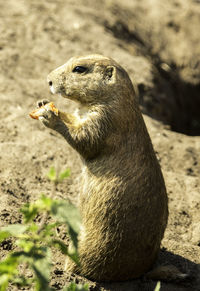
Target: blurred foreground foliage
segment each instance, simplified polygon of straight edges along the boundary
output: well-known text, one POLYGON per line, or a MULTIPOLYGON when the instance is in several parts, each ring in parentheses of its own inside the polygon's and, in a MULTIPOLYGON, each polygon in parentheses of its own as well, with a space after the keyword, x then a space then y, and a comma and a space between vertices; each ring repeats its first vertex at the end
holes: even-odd
MULTIPOLYGON (((0 262, 0 291, 6 290, 11 283, 13 287, 29 287, 34 288, 35 291, 51 291, 56 290, 50 286, 50 277, 52 265, 52 248, 56 248, 65 255, 70 257, 77 265, 79 263, 77 247, 78 243, 78 235, 81 223, 80 215, 76 207, 67 201, 57 200, 52 199, 56 189, 56 185, 61 182, 70 175, 69 169, 57 174, 55 168, 52 167, 47 176, 52 182, 52 193, 50 198, 42 194, 38 200, 33 203, 28 203, 24 205, 20 211, 23 215, 23 224, 14 224, 3 227, 0 231, 0 243, 7 239, 13 239, 16 246, 15 251, 10 251, 7 257, 0 262), (58 238, 57 229, 61 224, 65 226, 72 242, 72 247, 69 248, 63 241, 58 238), (42 216, 40 223, 36 223, 38 216, 42 216), (53 223, 46 222, 49 217, 52 217, 53 223), (25 269, 28 276, 25 275, 25 269)), ((63 291, 84 291, 89 290, 87 284, 83 285, 78 285, 72 282, 66 287, 64 287, 63 291)))

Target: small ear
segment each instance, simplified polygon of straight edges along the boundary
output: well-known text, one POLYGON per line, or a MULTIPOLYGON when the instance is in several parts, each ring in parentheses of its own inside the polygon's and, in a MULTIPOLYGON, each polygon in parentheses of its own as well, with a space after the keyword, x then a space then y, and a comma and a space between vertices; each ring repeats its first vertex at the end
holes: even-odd
POLYGON ((116 78, 116 68, 113 66, 107 66, 105 70, 105 79, 110 82, 113 83, 115 82, 116 78))

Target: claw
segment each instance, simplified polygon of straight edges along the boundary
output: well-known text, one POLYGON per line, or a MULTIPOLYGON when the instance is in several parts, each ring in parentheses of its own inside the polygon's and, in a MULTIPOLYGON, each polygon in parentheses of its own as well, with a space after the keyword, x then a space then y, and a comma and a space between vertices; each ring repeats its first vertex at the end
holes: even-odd
POLYGON ((37 108, 43 107, 42 106, 42 101, 38 101, 37 104, 37 108))
POLYGON ((38 101, 37 104, 37 108, 39 108, 46 105, 46 104, 50 103, 50 101, 46 99, 44 100, 38 101))
POLYGON ((43 106, 44 106, 49 103, 50 103, 50 101, 46 99, 44 100, 43 101, 43 106))

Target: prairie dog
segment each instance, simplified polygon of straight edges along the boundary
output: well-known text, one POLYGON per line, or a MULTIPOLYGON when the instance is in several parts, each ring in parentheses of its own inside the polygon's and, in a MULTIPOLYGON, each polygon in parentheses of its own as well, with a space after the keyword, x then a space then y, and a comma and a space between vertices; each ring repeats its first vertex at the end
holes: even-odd
POLYGON ((68 264, 68 270, 79 273, 90 279, 98 281, 117 281, 137 278, 149 270, 156 259, 167 223, 168 215, 168 203, 165 185, 159 164, 156 158, 143 118, 136 100, 133 86, 126 71, 112 59, 99 55, 91 55, 82 57, 73 57, 67 63, 48 74, 48 82, 52 93, 60 93, 63 97, 76 101, 80 109, 73 114, 69 114, 59 111, 58 116, 49 111, 43 114, 41 120, 48 127, 59 132, 76 151, 81 155, 83 163, 83 182, 79 205, 82 218, 82 229, 79 239, 79 251, 81 267, 77 268, 70 260, 68 264))

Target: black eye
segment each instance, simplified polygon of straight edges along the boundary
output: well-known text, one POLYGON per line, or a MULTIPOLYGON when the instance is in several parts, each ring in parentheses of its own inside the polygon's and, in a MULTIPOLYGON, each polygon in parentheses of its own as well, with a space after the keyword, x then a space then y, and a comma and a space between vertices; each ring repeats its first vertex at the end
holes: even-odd
POLYGON ((81 73, 85 72, 87 69, 86 67, 81 66, 78 66, 74 67, 74 68, 72 72, 81 73))

